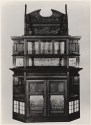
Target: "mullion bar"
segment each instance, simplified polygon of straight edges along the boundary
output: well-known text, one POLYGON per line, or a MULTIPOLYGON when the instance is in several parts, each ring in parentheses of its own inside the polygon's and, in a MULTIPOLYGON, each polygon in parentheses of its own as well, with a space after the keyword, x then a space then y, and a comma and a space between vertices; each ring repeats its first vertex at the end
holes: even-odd
POLYGON ((54 54, 54 40, 52 40, 52 54, 54 54))

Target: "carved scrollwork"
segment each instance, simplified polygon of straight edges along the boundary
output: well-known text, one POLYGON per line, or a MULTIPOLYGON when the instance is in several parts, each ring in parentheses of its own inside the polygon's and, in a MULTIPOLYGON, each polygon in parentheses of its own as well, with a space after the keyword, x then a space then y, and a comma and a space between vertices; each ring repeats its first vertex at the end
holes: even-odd
POLYGON ((34 30, 34 34, 37 35, 41 35, 39 34, 46 35, 44 34, 50 35, 54 34, 54 35, 59 33, 60 29, 59 27, 34 27, 33 30, 34 30))

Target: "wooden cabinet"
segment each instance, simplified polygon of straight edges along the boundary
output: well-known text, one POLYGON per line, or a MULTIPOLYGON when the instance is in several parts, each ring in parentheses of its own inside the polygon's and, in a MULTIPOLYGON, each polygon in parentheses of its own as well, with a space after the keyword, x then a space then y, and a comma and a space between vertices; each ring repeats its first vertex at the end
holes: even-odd
MULTIPOLYGON (((15 119, 24 122, 57 122, 57 121, 61 122, 65 122, 80 118, 80 78, 79 71, 83 68, 79 68, 79 60, 80 56, 79 49, 79 43, 80 37, 75 36, 75 37, 68 35, 68 30, 67 9, 67 5, 65 8, 67 13, 63 14, 57 11, 52 10, 53 13, 51 17, 41 17, 39 14, 39 10, 33 12, 28 14, 25 13, 25 21, 24 36, 17 37, 11 37, 13 41, 13 65, 14 67, 10 69, 14 72, 13 77, 13 119, 15 119)), ((25 9, 26 11, 26 7, 25 5, 25 9)))

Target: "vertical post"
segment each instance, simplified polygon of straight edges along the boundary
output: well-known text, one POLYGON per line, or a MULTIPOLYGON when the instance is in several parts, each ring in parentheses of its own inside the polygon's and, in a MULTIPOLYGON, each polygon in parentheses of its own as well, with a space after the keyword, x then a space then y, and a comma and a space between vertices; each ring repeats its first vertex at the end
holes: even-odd
POLYGON ((69 34, 68 23, 68 18, 67 9, 67 5, 65 5, 65 11, 66 17, 67 29, 67 36, 69 34))
MULTIPOLYGON (((27 53, 27 41, 28 40, 24 39, 24 55, 28 54, 27 53)), ((28 61, 26 56, 24 56, 24 67, 25 69, 27 65, 27 61, 28 61)))
POLYGON ((25 116, 28 117, 29 115, 29 99, 28 90, 29 86, 28 88, 28 82, 26 82, 26 72, 24 72, 24 77, 25 89, 25 116))
POLYGON ((46 116, 47 110, 46 105, 47 107, 47 103, 46 99, 47 101, 46 89, 46 79, 44 82, 44 116, 46 116))
POLYGON ((54 40, 52 40, 52 54, 54 54, 54 40))
POLYGON ((24 35, 28 34, 26 32, 26 27, 27 29, 26 24, 27 24, 26 19, 26 15, 27 9, 27 5, 25 3, 25 9, 24 22, 24 35))
POLYGON ((69 80, 70 74, 69 76, 69 71, 67 71, 67 93, 66 97, 67 101, 67 113, 69 116, 69 87, 70 81, 69 80))
POLYGON ((67 39, 66 42, 66 55, 67 53, 66 60, 66 65, 68 69, 69 67, 69 55, 68 57, 69 51, 69 39, 67 39))
POLYGON ((79 114, 80 112, 80 74, 79 76, 79 114))
POLYGON ((68 22, 68 18, 67 11, 67 5, 65 5, 65 10, 66 18, 66 22, 68 22))

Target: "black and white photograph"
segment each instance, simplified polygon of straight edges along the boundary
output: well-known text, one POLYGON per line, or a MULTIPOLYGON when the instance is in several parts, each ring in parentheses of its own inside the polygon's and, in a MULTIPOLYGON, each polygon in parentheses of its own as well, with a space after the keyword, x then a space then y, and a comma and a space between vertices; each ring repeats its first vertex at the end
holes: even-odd
POLYGON ((51 1, 10 1, 2 2, 1 7, 1 124, 26 124, 28 123, 33 124, 62 124, 90 124, 90 1, 51 1))

